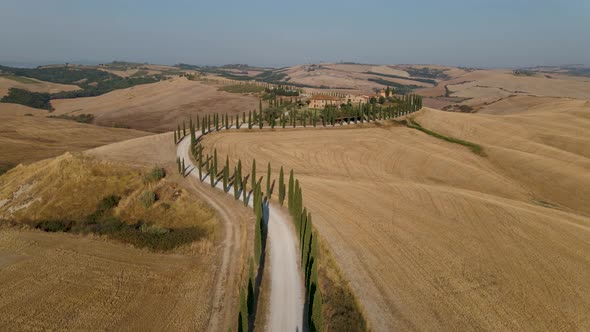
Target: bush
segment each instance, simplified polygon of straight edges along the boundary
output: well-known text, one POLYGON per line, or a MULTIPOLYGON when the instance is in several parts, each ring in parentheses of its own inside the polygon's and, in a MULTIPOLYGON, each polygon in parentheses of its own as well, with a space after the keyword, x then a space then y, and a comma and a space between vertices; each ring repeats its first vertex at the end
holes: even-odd
POLYGON ((148 233, 154 235, 163 235, 169 232, 169 230, 165 228, 160 227, 156 225, 154 225, 142 224, 139 229, 142 233, 148 233))
POLYGON ((10 164, 0 164, 0 175, 1 175, 7 172, 15 166, 16 165, 10 164))
POLYGON ((103 211, 117 207, 121 197, 116 195, 109 195, 104 198, 100 201, 98 205, 97 210, 103 211))
POLYGON ((154 204, 157 199, 157 195, 152 191, 145 191, 139 196, 139 200, 145 208, 149 208, 150 207, 154 204))
POLYGON ((144 183, 155 182, 165 177, 166 173, 164 169, 160 167, 154 166, 148 173, 144 175, 143 179, 144 183))
POLYGON ((42 230, 46 232, 66 232, 70 230, 72 225, 72 222, 67 221, 47 220, 48 221, 43 221, 39 222, 36 226, 36 228, 42 230))
POLYGON ((80 123, 84 123, 88 124, 92 123, 94 119, 94 115, 90 114, 71 115, 63 114, 62 115, 56 116, 48 116, 51 118, 55 118, 69 120, 75 121, 80 123))

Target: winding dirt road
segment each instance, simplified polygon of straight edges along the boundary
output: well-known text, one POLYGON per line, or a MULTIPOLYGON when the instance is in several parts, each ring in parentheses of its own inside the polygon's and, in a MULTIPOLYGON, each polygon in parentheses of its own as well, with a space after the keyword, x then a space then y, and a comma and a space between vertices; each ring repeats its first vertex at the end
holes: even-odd
MULTIPOLYGON (((282 210, 271 203, 268 210, 268 237, 270 264, 266 265, 270 268, 270 299, 267 328, 268 331, 303 331, 304 288, 299 267, 295 237, 289 218, 282 210)), ((185 137, 177 146, 177 156, 185 160, 185 165, 189 171, 197 166, 192 162, 189 152, 190 144, 190 137, 185 137)), ((198 182, 198 172, 189 172, 189 176, 195 177, 198 182)), ((227 264, 228 260, 225 256, 222 264, 227 264)), ((221 299, 217 299, 217 293, 215 303, 216 307, 221 299)), ((217 188, 223 190, 222 184, 218 183, 217 188)), ((229 190, 228 194, 233 196, 233 190, 229 190)), ((201 136, 197 131, 197 138, 201 136)), ((253 204, 250 199, 249 205, 253 204)))

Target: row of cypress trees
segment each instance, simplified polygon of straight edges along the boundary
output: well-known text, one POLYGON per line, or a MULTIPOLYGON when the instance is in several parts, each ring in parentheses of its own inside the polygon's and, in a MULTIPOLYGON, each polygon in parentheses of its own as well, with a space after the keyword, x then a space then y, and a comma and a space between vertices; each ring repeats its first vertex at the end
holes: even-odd
MULTIPOLYGON (((249 177, 252 179, 251 184, 251 194, 253 202, 253 209, 256 217, 255 222, 254 249, 254 257, 250 257, 250 265, 247 285, 240 288, 240 303, 238 315, 238 331, 249 331, 249 322, 254 319, 255 292, 254 287, 256 276, 254 272, 255 261, 261 262, 263 258, 263 243, 266 232, 266 228, 264 222, 264 197, 262 191, 261 184, 262 180, 256 181, 256 162, 254 159, 249 177)), ((248 192, 247 187, 248 183, 242 175, 242 163, 240 159, 233 170, 233 175, 230 179, 230 171, 229 158, 227 155, 222 171, 223 191, 228 192, 233 186, 233 195, 236 200, 240 200, 240 189, 242 193, 244 205, 248 206, 248 192), (233 177, 233 183, 230 182, 233 177)), ((209 175, 211 187, 215 187, 219 177, 218 166, 218 156, 216 148, 212 156, 207 155, 203 156, 203 148, 200 144, 195 147, 195 158, 197 162, 197 167, 199 171, 199 180, 204 181, 202 170, 203 166, 209 175)), ((267 180, 267 194, 269 191, 270 186, 267 180)), ((270 163, 269 168, 270 173, 270 163)))
MULTIPOLYGON (((289 212, 293 219, 300 244, 300 257, 305 281, 308 324, 310 331, 322 330, 322 300, 318 280, 318 266, 319 254, 317 233, 313 228, 311 213, 303 205, 302 189, 298 179, 295 179, 292 169, 289 174, 288 186, 285 182, 284 170, 282 166, 279 173, 278 200, 282 207, 287 199, 289 212)), ((266 193, 261 192, 262 178, 258 180, 256 174, 256 159, 252 163, 250 178, 254 212, 256 217, 254 247, 254 258, 250 257, 248 282, 246 286, 240 288, 240 305, 238 317, 238 331, 247 331, 254 314, 254 285, 256 277, 254 271, 255 259, 261 262, 266 231, 264 220, 265 203, 270 200, 272 191, 271 176, 271 164, 267 164, 266 193)), ((423 106, 421 97, 413 95, 403 96, 399 107, 376 107, 370 104, 360 104, 358 108, 343 111, 356 115, 342 119, 342 114, 336 114, 336 110, 327 108, 318 117, 317 110, 310 114, 305 113, 300 119, 302 126, 311 125, 315 126, 320 119, 323 126, 346 122, 350 123, 367 122, 405 115, 418 110, 423 106)), ((229 118, 228 115, 208 114, 196 119, 196 124, 189 118, 189 129, 191 137, 191 150, 198 164, 199 178, 203 182, 203 166, 209 174, 211 187, 214 187, 219 176, 217 149, 212 156, 203 156, 203 147, 197 143, 196 129, 200 128, 202 135, 225 128, 229 129, 234 125, 238 130, 241 126, 239 116, 229 118)), ((242 163, 240 159, 233 170, 233 176, 230 177, 229 159, 227 155, 222 172, 223 189, 226 193, 233 187, 234 200, 240 199, 240 189, 244 205, 248 205, 247 177, 242 177, 242 163)), ((247 122, 245 112, 242 113, 242 125, 247 123, 250 130, 256 123, 262 129, 264 116, 261 106, 259 111, 249 112, 247 122)), ((288 123, 295 128, 297 121, 295 114, 291 111, 288 117, 281 112, 279 122, 284 129, 288 123)), ((185 121, 181 129, 180 124, 175 132, 175 144, 187 135, 185 121)), ((186 175, 184 160, 177 157, 179 173, 186 175)), ((267 117, 267 122, 274 128, 276 119, 267 117)))
MULTIPOLYGON (((298 179, 295 179, 293 170, 290 171, 288 185, 288 208, 294 222, 296 231, 298 235, 301 250, 300 256, 306 289, 305 299, 307 304, 307 308, 308 326, 311 331, 322 331, 322 296, 319 288, 318 277, 319 252, 318 245, 317 233, 313 228, 311 212, 304 207, 302 189, 298 179)), ((284 185, 279 178, 279 187, 284 189, 284 185)), ((278 200, 282 203, 281 199, 278 200)))
MULTIPOLYGON (((196 130, 200 129, 202 135, 225 128, 227 130, 233 127, 239 129, 247 122, 248 129, 252 129, 256 124, 260 130, 264 127, 265 121, 272 129, 278 124, 285 129, 287 125, 297 127, 297 122, 304 127, 308 125, 315 127, 319 121, 324 128, 329 125, 359 123, 395 118, 415 112, 422 108, 422 97, 414 94, 402 95, 399 102, 396 106, 379 106, 369 103, 354 105, 349 104, 338 109, 334 107, 327 107, 318 114, 316 110, 301 113, 298 120, 296 112, 289 112, 287 116, 284 112, 279 112, 278 119, 268 111, 265 115, 260 101, 259 110, 249 111, 246 118, 246 112, 242 112, 242 118, 240 124, 240 115, 230 116, 226 113, 221 115, 216 113, 204 115, 196 118, 196 123, 193 123, 192 116, 189 120, 189 129, 191 137, 191 151, 196 147, 196 130)), ((181 129, 180 124, 174 132, 174 139, 175 145, 186 136, 186 125, 184 120, 181 129)))

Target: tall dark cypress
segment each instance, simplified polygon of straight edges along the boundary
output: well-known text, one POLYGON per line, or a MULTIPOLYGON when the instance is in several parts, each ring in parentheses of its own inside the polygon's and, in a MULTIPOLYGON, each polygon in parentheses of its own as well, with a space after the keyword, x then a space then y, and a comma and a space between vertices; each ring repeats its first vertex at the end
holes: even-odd
POLYGON ((253 159, 251 171, 251 188, 254 189, 256 185, 257 181, 256 176, 256 161, 257 160, 253 159))
POLYGON ((268 164, 267 170, 266 189, 266 196, 270 201, 271 197, 271 165, 269 161, 268 164))
POLYGON ((223 183, 224 189, 226 192, 229 188, 228 189, 229 175, 229 159, 227 155, 223 173, 223 183))
POLYGON ((284 175, 284 171, 282 166, 281 165, 279 176, 279 201, 282 207, 285 197, 285 190, 284 175))
POLYGON ((288 207, 291 214, 293 214, 294 199, 294 174, 292 169, 291 169, 289 177, 288 197, 288 207))

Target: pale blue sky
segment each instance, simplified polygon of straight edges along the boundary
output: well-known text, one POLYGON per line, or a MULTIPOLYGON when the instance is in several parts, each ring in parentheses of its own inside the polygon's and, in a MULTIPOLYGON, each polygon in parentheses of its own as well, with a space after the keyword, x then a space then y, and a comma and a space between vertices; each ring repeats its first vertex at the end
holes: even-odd
POLYGON ((212 1, 100 0, 1 0, 0 5, 0 63, 101 62, 123 60, 170 64, 181 62, 204 65, 235 63, 276 66, 325 61, 351 61, 367 63, 425 63, 489 67, 509 67, 582 63, 590 65, 590 0, 551 1, 547 0, 479 0, 358 1, 342 0, 338 1, 306 0, 292 1, 268 0, 254 1, 224 0, 212 1))

